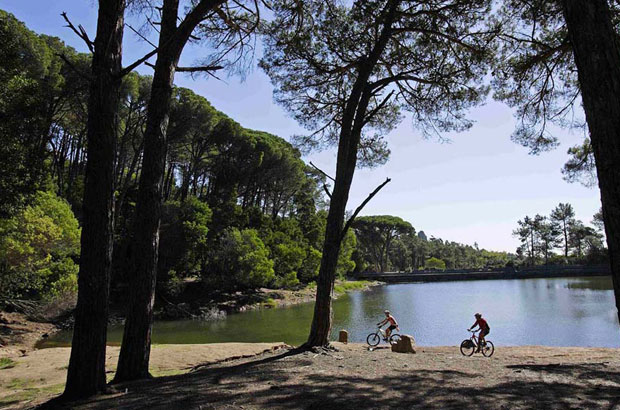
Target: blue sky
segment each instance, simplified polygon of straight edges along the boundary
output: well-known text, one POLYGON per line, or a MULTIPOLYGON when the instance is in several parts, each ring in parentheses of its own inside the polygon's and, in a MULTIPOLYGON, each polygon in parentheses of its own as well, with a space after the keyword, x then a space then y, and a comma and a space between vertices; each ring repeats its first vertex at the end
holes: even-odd
MULTIPOLYGON (((547 214, 560 202, 571 202, 579 219, 588 224, 601 205, 598 189, 589 189, 577 184, 569 184, 562 179, 561 168, 567 158, 566 149, 582 140, 583 134, 554 128, 554 134, 560 138, 561 144, 556 150, 536 156, 529 156, 527 149, 511 142, 510 137, 515 125, 511 109, 490 99, 487 104, 471 111, 469 116, 477 122, 469 132, 446 134, 451 143, 423 139, 407 119, 386 138, 392 151, 391 158, 386 165, 370 170, 358 170, 353 182, 348 209, 355 209, 374 188, 389 177, 393 180, 363 210, 364 215, 385 214, 397 215, 411 222, 415 228, 435 237, 470 244, 476 243, 487 249, 513 251, 519 244, 512 234, 518 220, 526 215, 547 214)), ((177 74, 175 84, 192 89, 207 98, 213 105, 246 127, 266 131, 286 138, 304 131, 272 99, 272 87, 267 76, 256 67, 243 81, 233 77, 220 81, 177 74)), ((87 51, 83 43, 65 25, 60 13, 66 11, 74 24, 82 24, 93 39, 96 26, 96 2, 91 0, 0 0, 0 8, 12 13, 34 31, 60 37, 69 45, 83 52, 87 51)), ((147 52, 150 46, 139 40, 130 30, 126 30, 123 61, 126 66, 147 52)), ((335 168, 335 150, 311 154, 305 158, 331 174, 335 168)), ((194 46, 185 50, 181 64, 188 65, 201 57, 201 48, 194 46)), ((147 66, 137 70, 146 75, 152 72, 147 66)))

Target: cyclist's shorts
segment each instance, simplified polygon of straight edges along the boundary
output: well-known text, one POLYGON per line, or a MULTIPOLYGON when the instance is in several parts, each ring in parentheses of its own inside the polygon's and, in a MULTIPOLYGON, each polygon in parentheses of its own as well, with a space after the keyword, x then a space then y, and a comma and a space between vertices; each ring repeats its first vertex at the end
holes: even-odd
POLYGON ((398 327, 394 325, 390 325, 388 329, 391 330, 393 330, 397 328, 398 327))

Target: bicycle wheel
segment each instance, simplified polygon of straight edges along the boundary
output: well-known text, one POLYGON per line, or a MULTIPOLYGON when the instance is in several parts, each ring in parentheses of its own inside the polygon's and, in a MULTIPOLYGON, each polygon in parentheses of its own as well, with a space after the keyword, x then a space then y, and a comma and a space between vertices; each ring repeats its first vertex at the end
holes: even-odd
POLYGON ((377 333, 372 333, 367 336, 367 344, 370 346, 376 346, 380 343, 381 339, 380 335, 377 333))
POLYGON ((492 342, 490 341, 485 341, 485 343, 482 347, 481 350, 482 354, 486 357, 490 357, 493 355, 494 351, 494 346, 492 342))
POLYGON ((390 344, 396 344, 401 339, 401 335, 395 333, 390 336, 389 341, 390 344))
POLYGON ((469 339, 464 339, 460 346, 460 352, 465 356, 472 356, 475 350, 475 344, 469 339))

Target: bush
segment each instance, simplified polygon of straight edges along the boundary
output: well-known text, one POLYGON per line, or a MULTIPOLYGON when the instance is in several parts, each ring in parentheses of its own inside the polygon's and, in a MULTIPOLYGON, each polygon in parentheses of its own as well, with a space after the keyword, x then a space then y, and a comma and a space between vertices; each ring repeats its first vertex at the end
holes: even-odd
POLYGON ((433 257, 430 258, 425 261, 425 269, 433 269, 444 270, 446 269, 446 265, 444 261, 440 259, 433 257))
POLYGON ((229 289, 243 288, 248 289, 266 286, 275 279, 273 262, 269 257, 269 252, 259 237, 257 231, 252 229, 239 230, 234 227, 223 232, 215 243, 210 255, 208 264, 202 273, 203 282, 211 282, 215 280, 221 287, 229 289))
POLYGON ((78 265, 73 261, 79 257, 80 249, 80 229, 68 203, 53 193, 38 191, 32 204, 10 219, 0 220, 0 297, 15 298, 26 296, 41 298, 51 298, 64 292, 76 292, 78 265))

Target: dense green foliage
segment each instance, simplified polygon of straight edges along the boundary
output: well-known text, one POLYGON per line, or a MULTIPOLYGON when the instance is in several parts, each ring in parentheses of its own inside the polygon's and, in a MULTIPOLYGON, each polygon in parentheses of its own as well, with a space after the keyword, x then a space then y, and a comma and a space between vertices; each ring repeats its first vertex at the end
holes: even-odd
POLYGON ((0 216, 10 216, 26 203, 40 187, 49 171, 46 167, 46 162, 49 158, 46 144, 50 136, 54 131, 54 123, 63 107, 59 100, 63 88, 67 88, 62 75, 63 67, 55 53, 60 52, 73 52, 56 39, 45 36, 37 36, 11 15, 0 9, 0 36, 3 40, 0 44, 0 139, 0 156, 5 166, 0 167, 0 216))
POLYGON ((32 203, 10 219, 0 219, 0 298, 31 296, 52 297, 76 291, 78 267, 74 261, 79 257, 80 245, 80 231, 78 224, 67 202, 52 193, 39 191, 34 196, 32 203))
MULTIPOLYGON (((264 286, 293 287, 316 280, 319 268, 326 216, 322 191, 323 177, 304 163, 298 150, 278 136, 245 128, 211 106, 207 100, 188 89, 174 88, 168 133, 168 151, 163 193, 164 205, 161 227, 158 285, 165 295, 182 291, 184 281, 198 279, 218 289, 244 289, 264 286)), ((0 12, 0 29, 5 40, 0 46, 3 63, 0 69, 0 106, 3 120, 0 129, 3 143, 0 158, 2 249, 2 291, 4 296, 46 296, 74 287, 79 244, 78 223, 81 213, 86 157, 86 117, 89 56, 75 53, 58 39, 33 33, 8 13, 0 12), (74 218, 74 247, 60 248, 58 235, 68 235, 67 216, 74 218), (53 219, 62 213, 52 209, 63 207, 63 220, 53 219)), ((132 229, 144 147, 144 128, 152 78, 132 73, 124 77, 119 107, 115 181, 116 199, 113 288, 127 280, 126 273, 133 250, 132 229)), ((339 261, 339 275, 343 276, 355 267, 351 257, 356 244, 354 233, 349 233, 339 261)))

